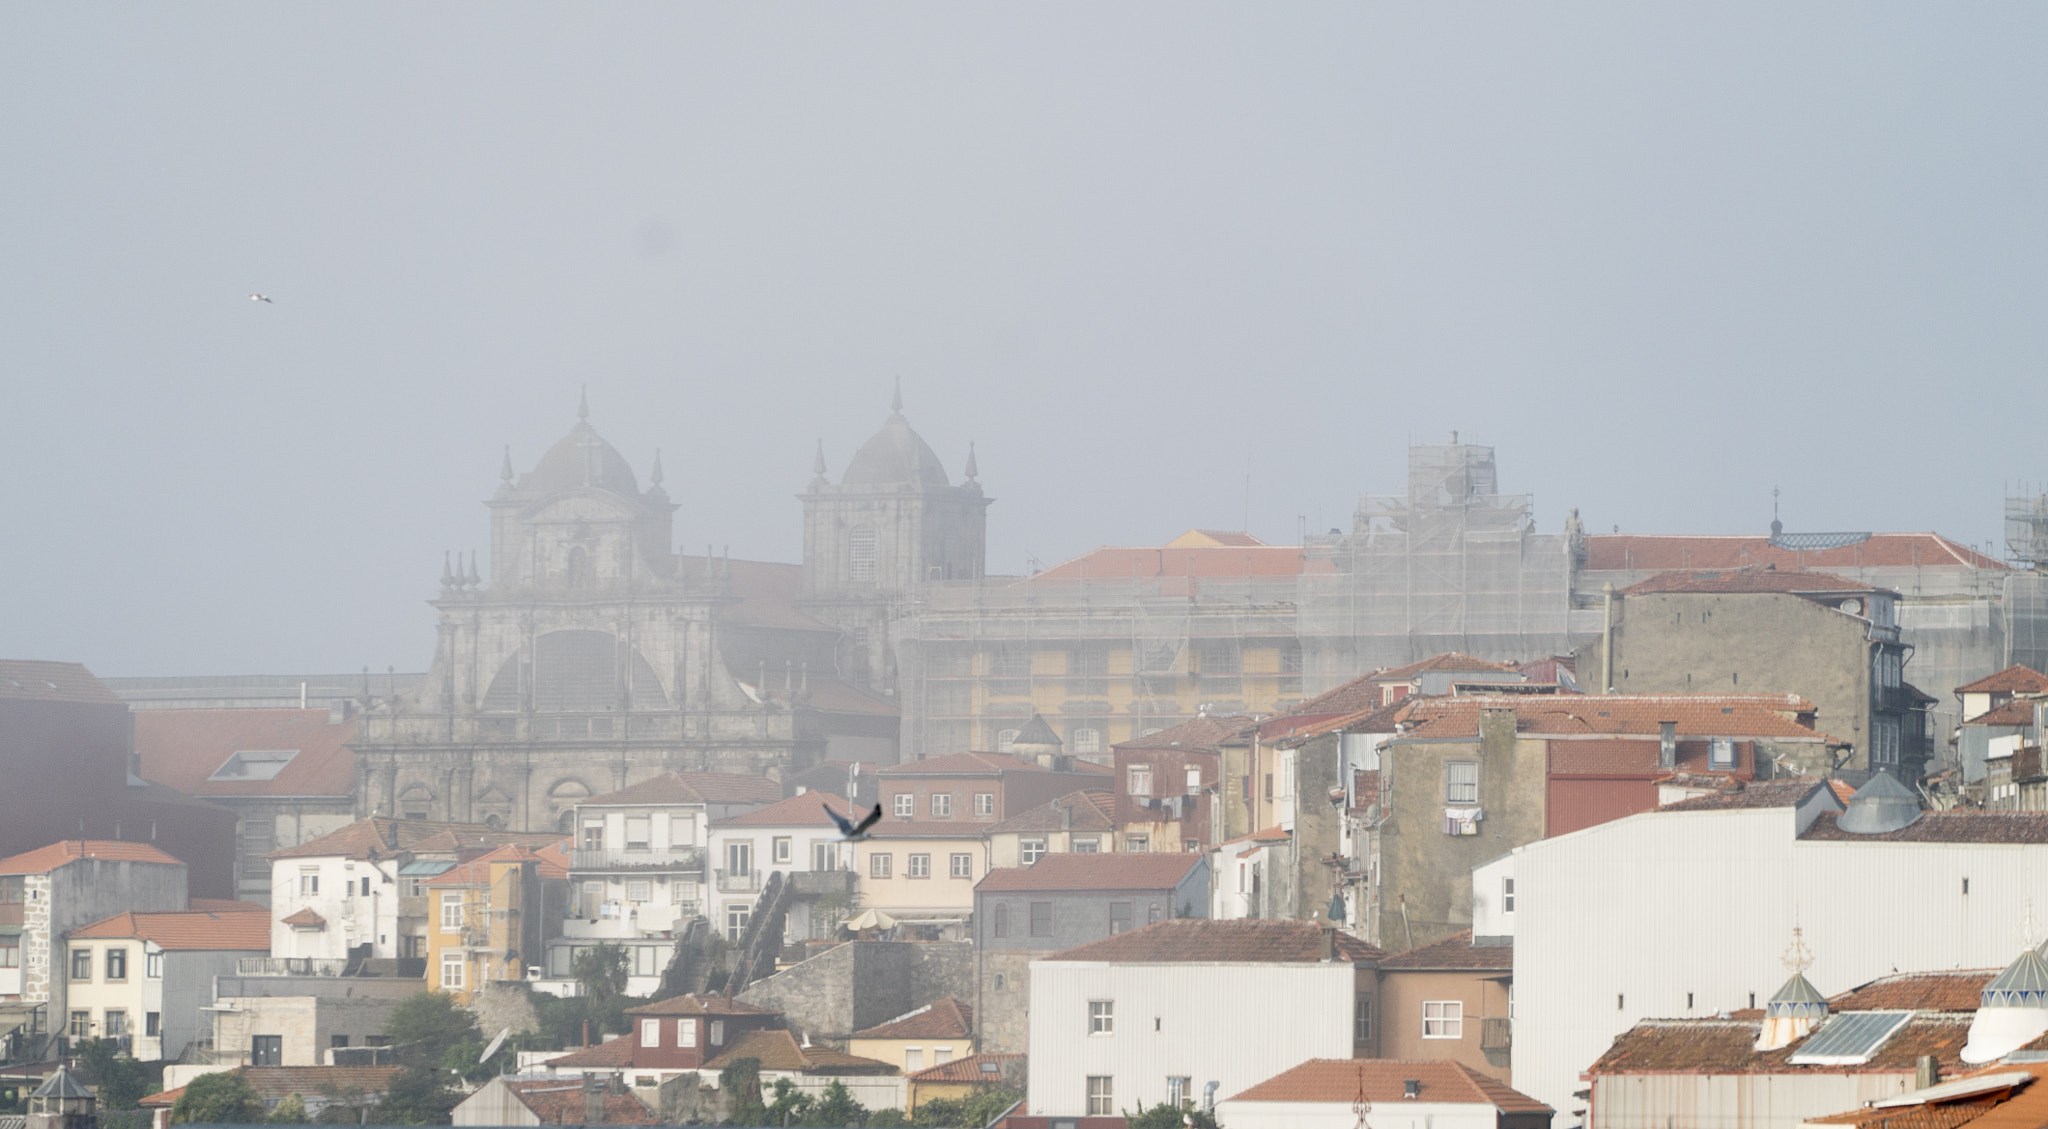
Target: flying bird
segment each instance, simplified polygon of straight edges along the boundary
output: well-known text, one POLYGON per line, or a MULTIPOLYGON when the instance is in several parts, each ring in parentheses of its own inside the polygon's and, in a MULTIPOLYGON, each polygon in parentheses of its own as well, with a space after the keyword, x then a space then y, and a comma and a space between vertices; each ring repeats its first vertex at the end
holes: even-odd
POLYGON ((870 830, 881 818, 882 808, 880 802, 856 825, 849 818, 842 816, 827 805, 822 805, 826 813, 839 828, 843 841, 858 842, 866 840, 870 830))
POLYGON ((266 303, 270 303, 273 301, 268 297, 261 294, 250 294, 251 300, 266 303))

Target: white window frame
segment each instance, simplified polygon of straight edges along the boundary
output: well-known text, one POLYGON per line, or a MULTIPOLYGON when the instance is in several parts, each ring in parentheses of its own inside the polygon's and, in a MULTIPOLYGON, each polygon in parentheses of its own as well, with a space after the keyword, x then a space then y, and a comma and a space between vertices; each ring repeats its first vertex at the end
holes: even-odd
POLYGON ((1445 762, 1444 781, 1446 803, 1456 805, 1477 805, 1480 799, 1479 763, 1475 761, 1458 760, 1445 762))
POLYGON ((1511 914, 1515 912, 1515 879, 1511 877, 1502 877, 1502 913, 1511 914))
POLYGON ((302 869, 299 873, 299 894, 303 897, 317 896, 319 892, 319 875, 317 869, 302 869))
POLYGON ((905 792, 896 795, 893 800, 893 811, 896 818, 903 819, 909 819, 914 818, 915 810, 915 793, 905 792))
POLYGON ((627 816, 624 820, 624 848, 630 851, 645 851, 651 849, 652 827, 652 816, 627 816))
POLYGON ((697 1047, 697 1025, 695 1019, 682 1019, 677 1021, 678 1047, 687 1049, 697 1047))
POLYGON ((444 951, 441 962, 440 986, 444 990, 464 990, 466 978, 465 962, 461 953, 452 951, 444 951))
POLYGON ((1200 765, 1187 765, 1184 769, 1184 775, 1186 794, 1191 796, 1200 794, 1202 786, 1201 776, 1202 772, 1200 765))
POLYGON ((440 896, 439 909, 440 933, 459 933, 463 928, 464 908, 463 904, 464 896, 461 891, 443 891, 440 896))
POLYGON ((952 813, 952 801, 953 797, 951 793, 932 793, 929 797, 929 804, 930 814, 935 818, 950 818, 952 813))
POLYGON ((1020 840, 1019 848, 1021 864, 1028 867, 1032 865, 1047 853, 1047 841, 1043 839, 1029 838, 1020 840))
POLYGON ((1127 794, 1136 797, 1149 797, 1152 793, 1152 771, 1150 763, 1135 763, 1127 765, 1126 782, 1127 794))
POLYGON ((626 901, 633 903, 646 903, 651 901, 651 883, 646 880, 629 880, 626 884, 626 901))
POLYGON ((1092 1075, 1086 1077, 1088 1116, 1115 1116, 1114 1100, 1113 1076, 1105 1075, 1092 1075))
POLYGON ((974 812, 977 817, 992 818, 995 813, 995 793, 976 793, 974 799, 974 812))
POLYGON ((884 880, 892 878, 893 860, 893 854, 886 852, 874 852, 869 855, 869 878, 874 879, 884 880))
POLYGON ((1721 769, 1733 769, 1737 763, 1733 739, 1725 737, 1715 737, 1710 739, 1710 768, 1721 769))
POLYGON ((1073 752, 1078 755, 1095 755, 1101 753, 1103 746, 1103 731, 1094 727, 1083 727, 1073 730, 1073 752))
POLYGON ((1088 1001, 1088 1035, 1093 1036, 1113 1035, 1115 1031, 1114 1000, 1092 999, 1088 1001))
POLYGON ((661 1023, 659 1019, 653 1018, 646 1018, 641 1021, 640 1040, 639 1046, 643 1048, 659 1048, 661 1023))
POLYGON ((906 1073, 915 1072, 924 1068, 922 1047, 905 1046, 904 1051, 904 1069, 906 1073))
POLYGON ((163 978, 164 954, 160 952, 145 952, 145 978, 152 979, 159 979, 163 978))
POLYGON ((971 853, 953 853, 950 857, 949 869, 950 877, 956 879, 973 879, 973 861, 971 853))
POLYGON ((1463 1001, 1424 1001, 1422 1015, 1422 1038, 1427 1039, 1462 1039, 1463 1001))
POLYGON ((931 855, 927 853, 910 853, 907 858, 906 877, 913 879, 929 879, 931 875, 931 855))
POLYGON ((771 845, 771 854, 775 864, 787 865, 792 863, 793 855, 793 838, 789 836, 777 836, 772 838, 771 845))

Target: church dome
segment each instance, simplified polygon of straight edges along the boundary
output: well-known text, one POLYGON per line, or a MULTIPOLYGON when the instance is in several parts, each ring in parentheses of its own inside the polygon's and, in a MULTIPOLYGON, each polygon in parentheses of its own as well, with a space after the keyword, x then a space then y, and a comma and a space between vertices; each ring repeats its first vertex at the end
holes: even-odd
POLYGON ((891 416, 879 431, 861 447, 849 463, 841 484, 879 486, 913 484, 932 486, 947 486, 951 484, 938 458, 930 447, 911 427, 900 411, 891 416))
POLYGON ((640 494, 636 476, 624 457, 586 422, 579 422, 569 433, 546 452, 531 471, 521 477, 518 489, 526 493, 554 494, 590 487, 599 487, 628 498, 638 498, 640 494))

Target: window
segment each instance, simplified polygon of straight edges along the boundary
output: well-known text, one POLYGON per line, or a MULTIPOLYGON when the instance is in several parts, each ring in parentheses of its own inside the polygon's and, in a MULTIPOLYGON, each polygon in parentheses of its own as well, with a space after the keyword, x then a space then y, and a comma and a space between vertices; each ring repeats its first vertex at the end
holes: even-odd
POLYGON ((125 946, 108 948, 105 955, 105 967, 106 979, 111 982, 127 980, 128 971, 128 951, 125 946))
POLYGON ((1152 777, 1150 764, 1130 764, 1127 768, 1127 793, 1132 796, 1150 796, 1152 789, 1152 777))
POLYGON ((309 870, 301 870, 299 878, 299 895, 304 896, 316 896, 319 892, 319 877, 317 871, 309 870))
POLYGON ((71 958, 70 980, 77 982, 90 981, 92 977, 93 963, 92 950, 88 948, 72 949, 71 958))
POLYGON ((144 1037, 160 1037, 162 1033, 161 1028, 161 1012, 146 1012, 144 1037))
POLYGON ((1100 754, 1103 747, 1103 733, 1101 729, 1090 727, 1080 727, 1072 731, 1072 752, 1078 755, 1100 754))
POLYGON ((1009 936, 1009 907, 1007 903, 997 903, 992 910, 992 936, 1000 938, 1009 936))
POLYGON ((1100 841, 1096 836, 1077 837, 1071 837, 1071 851, 1078 854, 1083 853, 1100 853, 1100 841))
POLYGON ((1150 851, 1149 835, 1135 834, 1126 836, 1125 846, 1126 852, 1145 853, 1150 851))
POLYGON ((753 870, 751 862, 752 841, 733 841, 726 844, 726 868, 729 875, 736 878, 751 876, 753 870))
POLYGON ((20 904, 24 901, 25 881, 24 876, 6 876, 0 878, 0 904, 20 904))
POLYGON ((1502 913, 1511 913, 1515 912, 1515 878, 1505 876, 1502 880, 1502 913))
POLYGON ((950 877, 957 879, 973 879, 973 864, 972 855, 968 853, 955 853, 950 856, 950 877))
POLYGON ((1428 1039, 1453 1039, 1462 1038, 1462 1001, 1426 1001, 1423 1005, 1423 1038, 1428 1039))
POLYGON ((640 881, 627 881, 626 886, 626 900, 635 903, 645 903, 651 900, 651 885, 648 881, 642 880, 640 881))
POLYGON ((944 1046, 933 1047, 933 1059, 934 1065, 942 1064, 951 1061, 953 1056, 953 1048, 944 1046))
POLYGON ((1201 767, 1194 765, 1185 766, 1185 790, 1187 795, 1197 795, 1201 792, 1202 782, 1202 776, 1201 767))
POLYGON ((282 1035, 256 1035, 252 1037, 250 1064, 254 1066, 282 1066, 282 1035))
POLYGON ((1479 800, 1478 785, 1478 763, 1469 761, 1452 761, 1445 764, 1445 797, 1448 804, 1477 804, 1479 800))
POLYGON ((872 526, 863 524, 854 527, 849 534, 849 579, 856 583, 871 583, 875 579, 876 567, 876 535, 872 526))
POLYGON ((464 986, 465 978, 463 956, 458 952, 444 952, 442 957, 440 985, 443 990, 461 990, 464 986))
POLYGON ((463 925, 463 894, 459 892, 442 892, 440 904, 440 931, 445 932, 459 932, 463 925))
POLYGON ((997 752, 1005 754, 1012 753, 1015 740, 1020 735, 1021 731, 1017 729, 1005 729, 998 732, 996 740, 997 752))
POLYGON ((927 853, 914 853, 907 856, 907 877, 915 879, 929 878, 931 874, 931 855, 927 853))
POLYGON ((1200 848, 1199 841, 1194 839, 1183 839, 1183 853, 1192 853, 1197 852, 1200 848))
POLYGON ((905 1072, 914 1072, 923 1068, 923 1057, 922 1048, 916 1047, 905 1047, 905 1072))
POLYGON ((91 1034, 91 1013, 87 1011, 71 1011, 69 1015, 69 1021, 67 1029, 67 1036, 74 1040, 89 1038, 91 1034))
POLYGON ((643 1048, 658 1048, 660 1044, 660 1033, 661 1023, 659 1019, 653 1018, 646 1018, 641 1021, 641 1029, 639 1046, 643 1048))
POLYGON ((1732 769, 1735 765, 1734 744, 1732 738, 1722 737, 1711 738, 1710 747, 1710 767, 1720 769, 1732 769))
POLYGON ((602 821, 589 821, 584 825, 582 833, 582 849, 589 850, 602 850, 604 846, 604 827, 602 821))
POLYGON ((350 1036, 343 1034, 330 1035, 330 1047, 335 1048, 347 1048, 350 1044, 350 1036))
POLYGON ((693 1048, 697 1046, 697 1022, 692 1019, 682 1019, 677 1022, 678 1046, 682 1048, 693 1048))
POLYGON ((915 795, 908 793, 899 793, 893 799, 893 811, 895 816, 900 819, 909 819, 914 817, 915 795))
POLYGON ((710 1020, 709 1025, 709 1043, 714 1046, 721 1046, 725 1043, 724 1036, 725 1024, 723 1020, 710 1020))
POLYGON ((425 894, 423 883, 424 879, 418 876, 400 878, 401 892, 402 897, 417 898, 425 894))
POLYGON ((103 1023, 102 1036, 109 1039, 119 1039, 130 1034, 125 1010, 108 1009, 103 1014, 103 1023))
POLYGON ((1177 1108, 1184 1107, 1193 1100, 1192 1078, 1188 1076, 1167 1076, 1167 1101, 1170 1106, 1177 1108))
POLYGON ((838 855, 837 844, 830 841, 818 841, 813 843, 813 854, 811 866, 812 871, 833 871, 838 869, 838 855))
POLYGON ((1089 1116, 1112 1116, 1114 1112, 1112 1076, 1087 1076, 1087 1108, 1089 1116))
POLYGON ((874 879, 889 879, 892 875, 892 855, 888 853, 872 853, 870 857, 870 877, 874 879))
POLYGON ((1370 1044, 1373 1039, 1373 1020, 1374 1000, 1370 995, 1357 994, 1354 1003, 1354 1044, 1370 1044))
POLYGON ((1111 902, 1109 908, 1109 931, 1111 935, 1127 931, 1132 927, 1133 902, 1111 902))
POLYGON ((1114 1033, 1114 1000, 1091 1000, 1088 1004, 1089 1025, 1088 1030, 1089 1035, 1106 1035, 1114 1033))
POLYGON ((15 968, 20 967, 20 947, 18 934, 0 934, 0 969, 15 968))
POLYGON ((990 818, 995 815, 995 797, 993 793, 976 793, 974 799, 974 813, 977 817, 990 818))
POLYGON ((370 877, 366 876, 361 879, 361 895, 367 897, 371 894, 371 881, 370 877))
POLYGON ((1053 904, 1048 901, 1033 901, 1029 907, 1029 935, 1036 937, 1049 937, 1053 935, 1053 904))
POLYGON ((1020 857, 1023 866, 1030 866, 1036 863, 1047 851, 1046 841, 1042 839, 1025 839, 1020 841, 1020 857))
POLYGON ((782 836, 772 838, 772 859, 777 864, 788 864, 792 862, 793 854, 793 841, 791 837, 782 836))
POLYGON ((952 810, 952 795, 948 793, 934 793, 929 796, 929 804, 931 815, 936 818, 947 818, 951 816, 952 810))
POLYGON ((624 820, 625 830, 625 849, 641 851, 648 850, 651 842, 651 818, 646 816, 629 816, 624 820))
POLYGON ((739 942, 745 933, 751 918, 751 907, 744 903, 730 906, 726 910, 727 940, 734 943, 739 942))

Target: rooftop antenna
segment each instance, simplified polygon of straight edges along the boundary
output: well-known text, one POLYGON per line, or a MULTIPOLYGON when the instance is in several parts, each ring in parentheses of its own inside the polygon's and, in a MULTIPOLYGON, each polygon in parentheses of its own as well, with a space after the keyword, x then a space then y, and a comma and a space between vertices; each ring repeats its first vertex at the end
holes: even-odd
POLYGON ((1792 933, 1792 939, 1782 957, 1782 965, 1795 974, 1801 975, 1815 963, 1813 953, 1803 940, 1803 929, 1797 922, 1797 915, 1792 933))
POLYGON ((1775 485, 1772 491, 1773 503, 1773 518, 1771 524, 1771 536, 1776 537, 1782 533, 1783 525, 1779 518, 1779 502, 1780 490, 1775 485))

